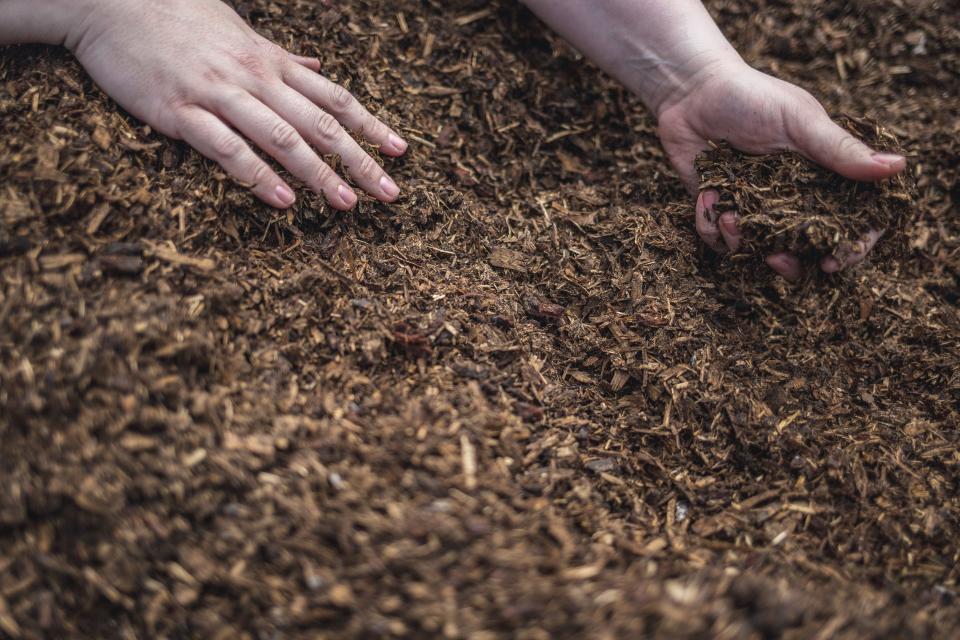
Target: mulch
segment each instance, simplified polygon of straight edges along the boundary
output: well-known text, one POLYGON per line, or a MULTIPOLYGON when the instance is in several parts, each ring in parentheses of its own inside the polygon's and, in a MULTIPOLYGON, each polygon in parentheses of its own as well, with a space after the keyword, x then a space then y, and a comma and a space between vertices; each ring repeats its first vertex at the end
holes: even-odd
POLYGON ((63 50, 33 46, 4 49, 0 66, 0 638, 255 638, 376 637, 951 638, 960 634, 958 451, 960 404, 960 161, 960 7, 952 0, 711 0, 707 5, 750 63, 810 89, 830 110, 881 123, 907 151, 915 195, 902 253, 795 288, 762 269, 731 269, 695 238, 691 199, 670 171, 649 113, 511 1, 277 3, 236 1, 240 14, 284 46, 322 59, 325 70, 413 141, 407 158, 384 161, 405 192, 394 206, 363 199, 355 212, 337 213, 306 192, 289 213, 267 209, 197 154, 118 111, 63 50))
MULTIPOLYGON (((743 237, 734 259, 750 256, 759 257, 783 251, 814 261, 818 256, 835 255, 841 259, 851 251, 863 252, 864 238, 868 233, 882 230, 885 241, 881 244, 877 255, 891 255, 903 250, 908 239, 905 233, 917 212, 916 189, 913 173, 906 171, 879 182, 863 182, 845 178, 795 153, 790 152, 760 156, 751 156, 735 149, 725 141, 711 142, 712 147, 696 159, 701 191, 715 190, 720 198, 711 213, 717 217, 729 212, 737 216, 743 237)), ((841 115, 837 120, 848 131, 873 149, 899 153, 904 152, 895 136, 878 123, 841 115)))

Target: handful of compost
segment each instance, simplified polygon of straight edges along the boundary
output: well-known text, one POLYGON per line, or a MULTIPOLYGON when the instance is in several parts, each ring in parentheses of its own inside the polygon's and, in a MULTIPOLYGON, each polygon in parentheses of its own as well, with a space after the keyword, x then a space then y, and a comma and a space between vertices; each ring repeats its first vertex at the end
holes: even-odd
MULTIPOLYGON (((737 151, 724 141, 698 156, 696 163, 701 191, 715 189, 721 197, 713 209, 717 216, 730 212, 737 214, 743 238, 736 257, 788 252, 803 257, 830 255, 840 256, 857 250, 870 230, 884 231, 881 253, 888 256, 903 252, 906 226, 913 211, 916 191, 915 181, 907 171, 880 182, 861 182, 845 178, 794 153, 753 156, 737 151)), ((902 153, 896 136, 873 121, 844 116, 836 121, 872 148, 902 153)))

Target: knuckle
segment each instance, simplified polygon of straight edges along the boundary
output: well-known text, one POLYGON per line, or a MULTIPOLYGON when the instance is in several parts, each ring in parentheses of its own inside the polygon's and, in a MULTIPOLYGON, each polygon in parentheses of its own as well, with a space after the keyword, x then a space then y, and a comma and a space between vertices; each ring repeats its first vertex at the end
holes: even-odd
POLYGON ((315 179, 317 184, 322 185, 332 185, 334 181, 339 181, 334 171, 324 162, 320 162, 315 171, 315 179))
POLYGON ((826 112, 819 100, 806 90, 800 89, 798 96, 798 103, 807 108, 808 109, 818 112, 826 112))
POLYGON ((798 89, 782 112, 783 119, 788 139, 796 146, 803 146, 799 143, 806 138, 811 123, 822 117, 827 117, 826 111, 820 102, 806 90, 798 89))
POLYGON ((218 159, 223 160, 233 160, 239 157, 243 151, 244 144, 242 140, 232 133, 219 135, 213 142, 214 151, 218 159))
POLYGON ((201 77, 207 85, 212 85, 224 82, 228 79, 222 68, 215 66, 209 66, 203 70, 201 77))
POLYGON ((270 136, 271 142, 274 148, 288 151, 296 147, 299 139, 297 132, 288 122, 280 121, 273 126, 270 136))
POLYGON ((226 84, 228 85, 214 87, 211 93, 215 93, 216 104, 223 104, 238 103, 244 100, 250 94, 245 90, 236 84, 226 84))
POLYGON ((386 139, 387 135, 387 126, 371 114, 368 111, 361 120, 361 124, 357 133, 366 137, 377 139, 386 139))
POLYGON ((177 86, 166 92, 165 96, 161 102, 161 108, 171 112, 179 111, 188 104, 187 93, 182 87, 177 86))
POLYGON ((183 138, 184 121, 190 118, 192 114, 191 106, 184 92, 178 90, 174 90, 169 93, 153 107, 151 119, 155 124, 158 131, 179 139, 183 138))
POLYGON ((357 167, 358 174, 363 177, 368 179, 372 179, 378 176, 381 172, 380 166, 368 155, 364 155, 361 159, 357 167))
POLYGON ((337 84, 334 84, 331 91, 331 107, 340 112, 345 111, 350 108, 353 103, 354 99, 348 90, 341 85, 337 84))
POLYGON ((846 155, 858 151, 862 144, 861 142, 852 136, 848 135, 840 138, 836 146, 837 155, 846 155))
POLYGON ((339 137, 341 127, 338 121, 329 113, 321 111, 316 119, 315 130, 319 140, 329 144, 335 142, 339 137))
POLYGON ((266 70, 263 57, 259 52, 251 52, 245 51, 235 54, 235 60, 240 67, 247 73, 258 79, 263 79, 266 75, 266 70))
POLYGON ((269 61, 276 63, 282 63, 286 61, 288 57, 286 51, 280 46, 266 39, 261 45, 264 57, 269 61))
POLYGON ((269 182, 271 175, 271 171, 265 163, 257 161, 250 173, 250 183, 257 185, 262 185, 269 182))

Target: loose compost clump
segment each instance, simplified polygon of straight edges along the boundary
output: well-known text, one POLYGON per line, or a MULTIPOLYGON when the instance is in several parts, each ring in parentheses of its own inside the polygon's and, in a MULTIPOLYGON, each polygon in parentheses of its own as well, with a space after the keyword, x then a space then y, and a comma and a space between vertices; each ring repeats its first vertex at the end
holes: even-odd
MULTIPOLYGON (((829 254, 844 255, 861 248, 865 234, 872 229, 885 231, 884 239, 878 250, 887 255, 902 253, 906 243, 904 232, 915 204, 916 187, 907 170, 889 179, 876 182, 865 182, 848 179, 793 152, 765 155, 750 155, 734 149, 728 142, 721 142, 698 157, 697 164, 702 190, 715 189, 721 198, 712 211, 716 217, 728 212, 738 213, 744 238, 738 254, 759 255, 785 251, 804 256, 829 254)), ((872 148, 891 153, 903 153, 898 138, 874 121, 845 116, 837 119, 841 125, 872 148)))

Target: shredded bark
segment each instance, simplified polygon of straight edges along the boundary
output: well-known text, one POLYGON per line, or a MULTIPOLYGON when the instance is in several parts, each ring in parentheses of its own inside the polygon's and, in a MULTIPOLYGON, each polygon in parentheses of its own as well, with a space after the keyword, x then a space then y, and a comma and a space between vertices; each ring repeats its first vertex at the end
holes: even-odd
MULTIPOLYGON (((886 255, 906 250, 905 230, 916 211, 916 188, 912 173, 908 170, 886 180, 871 182, 850 180, 795 153, 784 153, 766 156, 753 156, 737 151, 724 141, 697 157, 697 168, 701 182, 701 190, 715 189, 721 198, 712 211, 717 217, 730 211, 738 216, 743 233, 743 242, 737 253, 761 255, 784 251, 808 258, 820 255, 846 255, 853 251, 863 251, 864 236, 872 230, 885 232, 880 252, 886 255)), ((840 116, 836 122, 873 149, 888 153, 905 153, 896 137, 879 124, 868 119, 840 116)))
MULTIPOLYGON (((875 222, 903 231, 907 249, 798 289, 762 269, 729 269, 695 237, 691 198, 669 169, 649 113, 513 2, 381 0, 334 3, 245 0, 233 3, 260 31, 302 54, 320 56, 325 71, 413 142, 407 158, 383 161, 405 192, 394 206, 363 199, 356 211, 338 214, 304 191, 291 213, 269 210, 196 153, 120 112, 61 49, 10 47, 0 54, 0 634, 14 638, 639 638, 948 638, 960 636, 960 284, 959 12, 955 1, 712 0, 707 6, 750 63, 813 91, 832 113, 868 113, 910 151, 913 212, 900 203, 898 182, 877 189, 871 208, 857 204, 865 186, 830 182, 795 159, 736 159, 777 180, 777 193, 820 197, 836 209, 815 232, 778 234, 824 252, 875 222)), ((781 215, 733 181, 744 207, 758 215, 781 215)), ((782 218, 757 218, 757 242, 767 242, 782 218)))

